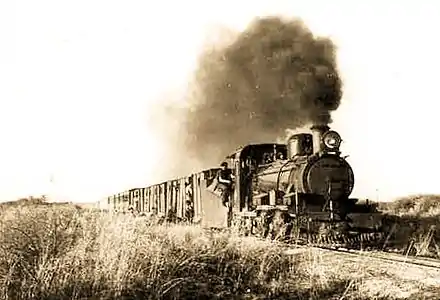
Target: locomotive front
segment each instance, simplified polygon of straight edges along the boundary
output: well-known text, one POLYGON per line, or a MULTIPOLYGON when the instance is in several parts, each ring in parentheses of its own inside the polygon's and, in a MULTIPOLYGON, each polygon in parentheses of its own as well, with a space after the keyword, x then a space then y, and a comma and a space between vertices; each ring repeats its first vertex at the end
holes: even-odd
POLYGON ((326 126, 313 126, 312 131, 311 142, 307 142, 307 135, 301 135, 293 136, 289 139, 288 146, 288 154, 290 158, 295 166, 289 174, 288 182, 293 184, 296 190, 301 193, 319 198, 328 199, 338 202, 343 201, 349 197, 354 187, 354 176, 352 168, 346 160, 340 156, 339 148, 341 143, 341 136, 335 131, 331 130, 326 126), (298 159, 297 163, 295 160, 296 156, 298 159))
POLYGON ((344 204, 348 199, 354 187, 354 176, 352 168, 346 160, 340 156, 339 148, 342 140, 339 134, 328 127, 324 125, 319 126, 313 126, 310 133, 300 133, 291 136, 287 143, 287 158, 283 161, 279 161, 275 162, 269 166, 262 166, 258 173, 258 186, 262 193, 271 190, 275 190, 282 191, 284 195, 294 193, 308 210, 321 211, 328 210, 329 202, 333 203, 333 209, 343 210, 344 204))

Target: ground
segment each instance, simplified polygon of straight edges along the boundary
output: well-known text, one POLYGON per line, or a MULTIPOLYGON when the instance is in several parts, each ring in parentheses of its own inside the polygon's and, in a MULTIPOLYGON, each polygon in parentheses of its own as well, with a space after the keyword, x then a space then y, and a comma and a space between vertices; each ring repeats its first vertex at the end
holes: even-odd
POLYGON ((113 216, 67 204, 49 205, 39 202, 23 201, 14 205, 2 205, 0 209, 0 299, 202 299, 437 299, 440 294, 440 272, 412 266, 375 261, 369 258, 349 256, 308 249, 286 252, 285 247, 276 242, 239 237, 233 234, 206 231, 199 228, 184 226, 167 226, 154 224, 143 218, 135 218, 125 215, 113 216))

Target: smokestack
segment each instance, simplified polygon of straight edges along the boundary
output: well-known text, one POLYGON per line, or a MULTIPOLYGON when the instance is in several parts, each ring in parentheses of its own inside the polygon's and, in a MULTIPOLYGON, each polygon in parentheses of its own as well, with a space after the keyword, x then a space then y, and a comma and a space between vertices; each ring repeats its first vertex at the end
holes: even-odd
POLYGON ((313 152, 314 154, 318 153, 323 150, 322 139, 323 134, 329 130, 330 128, 329 126, 325 125, 313 125, 311 128, 311 129, 313 136, 313 152))

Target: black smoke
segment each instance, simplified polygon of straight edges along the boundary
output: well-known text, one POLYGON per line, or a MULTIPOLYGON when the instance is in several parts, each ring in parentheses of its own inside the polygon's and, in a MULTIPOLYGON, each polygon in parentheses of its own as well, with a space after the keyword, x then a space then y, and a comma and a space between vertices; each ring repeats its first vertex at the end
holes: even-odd
POLYGON ((190 107, 186 113, 186 118, 181 129, 185 131, 185 145, 190 154, 200 159, 206 164, 215 164, 227 154, 246 143, 273 142, 287 130, 310 124, 331 124, 331 112, 338 108, 342 94, 342 84, 336 66, 335 46, 330 39, 317 37, 309 30, 301 20, 286 20, 276 17, 267 17, 256 19, 228 45, 221 47, 215 47, 205 51, 200 58, 189 103, 190 107))

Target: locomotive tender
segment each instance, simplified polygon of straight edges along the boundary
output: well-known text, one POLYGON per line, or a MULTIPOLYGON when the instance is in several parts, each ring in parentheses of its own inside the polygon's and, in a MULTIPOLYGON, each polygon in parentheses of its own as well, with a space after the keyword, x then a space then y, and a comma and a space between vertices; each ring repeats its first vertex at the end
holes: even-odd
POLYGON ((185 213, 189 208, 193 210, 193 222, 205 227, 236 227, 248 234, 280 236, 316 242, 327 242, 358 241, 362 238, 373 239, 380 237, 381 215, 374 206, 367 203, 362 204, 356 199, 349 198, 354 186, 354 176, 352 168, 340 153, 341 136, 326 125, 316 125, 311 127, 311 131, 294 134, 288 139, 286 144, 272 143, 247 145, 226 157, 225 161, 232 170, 235 180, 229 207, 223 206, 216 176, 220 168, 208 169, 185 177, 171 180, 147 187, 133 189, 107 198, 101 207, 111 210, 127 211, 130 207, 141 213, 154 213, 169 219, 171 215, 185 220, 185 213))

